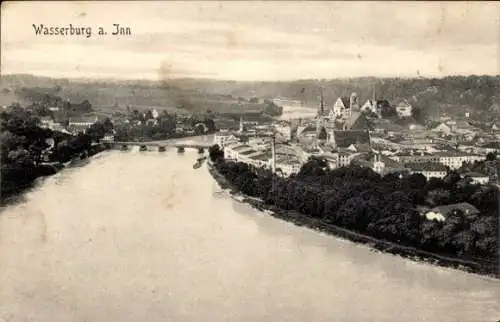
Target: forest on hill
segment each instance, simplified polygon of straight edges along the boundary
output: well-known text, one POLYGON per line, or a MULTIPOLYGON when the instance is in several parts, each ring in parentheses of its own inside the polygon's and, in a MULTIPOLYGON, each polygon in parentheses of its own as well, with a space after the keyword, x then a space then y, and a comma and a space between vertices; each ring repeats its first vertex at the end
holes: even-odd
MULTIPOLYGON (((226 81, 203 79, 174 79, 160 82, 144 80, 118 81, 104 80, 95 81, 83 80, 54 79, 29 75, 7 75, 2 77, 0 99, 9 95, 13 88, 32 87, 60 88, 59 95, 79 102, 88 99, 94 106, 112 106, 123 108, 127 105, 138 106, 167 106, 191 111, 196 110, 203 111, 209 109, 215 112, 243 111, 248 112, 261 112, 265 105, 264 101, 278 97, 300 101, 306 106, 316 109, 319 105, 319 94, 322 87, 326 105, 331 106, 339 96, 349 96, 353 91, 358 94, 361 104, 367 99, 372 98, 374 91, 377 99, 386 99, 394 105, 404 99, 420 110, 427 119, 432 119, 444 114, 455 117, 463 117, 468 111, 474 119, 487 122, 496 120, 500 115, 500 76, 452 76, 441 78, 376 78, 372 77, 326 80, 308 80, 265 82, 226 81), (259 102, 251 101, 254 97, 260 98, 259 102)), ((12 100, 6 103, 1 104, 10 104, 12 100)))

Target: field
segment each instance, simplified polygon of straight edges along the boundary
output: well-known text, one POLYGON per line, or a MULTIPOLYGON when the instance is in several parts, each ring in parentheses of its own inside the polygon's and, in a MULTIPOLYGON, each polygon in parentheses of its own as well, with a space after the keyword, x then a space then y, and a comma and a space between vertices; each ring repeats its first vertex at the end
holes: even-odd
POLYGON ((231 96, 199 91, 193 88, 182 88, 174 84, 157 83, 144 81, 132 82, 103 81, 95 82, 80 80, 55 79, 25 75, 7 75, 2 78, 0 85, 0 105, 9 105, 15 100, 22 105, 29 104, 33 99, 19 94, 19 89, 24 87, 33 89, 42 94, 51 94, 77 103, 87 100, 92 104, 93 108, 101 114, 110 114, 114 112, 125 112, 128 106, 132 109, 144 110, 150 108, 155 108, 160 111, 165 110, 174 113, 205 113, 208 109, 217 114, 248 114, 259 114, 264 107, 265 103, 251 103, 244 99, 231 96))

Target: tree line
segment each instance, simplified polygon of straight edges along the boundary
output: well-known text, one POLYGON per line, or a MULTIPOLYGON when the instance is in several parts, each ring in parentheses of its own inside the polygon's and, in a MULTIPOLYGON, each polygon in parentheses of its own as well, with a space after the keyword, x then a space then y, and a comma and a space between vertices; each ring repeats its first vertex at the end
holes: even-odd
POLYGON ((0 120, 1 124, 0 131, 1 161, 1 195, 2 199, 6 198, 23 190, 31 184, 37 177, 53 174, 57 171, 54 167, 45 165, 44 161, 60 163, 68 162, 73 158, 84 152, 93 152, 92 142, 98 142, 107 133, 111 131, 112 125, 109 119, 92 125, 85 134, 81 133, 75 136, 39 127, 39 118, 36 114, 14 104, 0 113, 0 120))
POLYGON ((286 178, 274 175, 267 169, 259 169, 244 163, 224 160, 223 151, 217 146, 210 148, 210 156, 219 172, 235 187, 244 194, 262 199, 266 204, 273 205, 285 210, 292 210, 313 218, 373 237, 439 254, 477 261, 489 267, 497 267, 499 215, 498 211, 499 189, 494 185, 472 185, 467 178, 462 179, 457 172, 449 172, 445 178, 428 180, 421 174, 406 175, 392 174, 381 176, 369 168, 354 165, 331 170, 326 160, 319 158, 311 158, 302 167, 299 173, 286 178), (445 221, 427 220, 421 213, 422 209, 428 209, 440 205, 455 204, 467 201, 479 210, 479 215, 467 214, 458 208, 451 211, 445 221))

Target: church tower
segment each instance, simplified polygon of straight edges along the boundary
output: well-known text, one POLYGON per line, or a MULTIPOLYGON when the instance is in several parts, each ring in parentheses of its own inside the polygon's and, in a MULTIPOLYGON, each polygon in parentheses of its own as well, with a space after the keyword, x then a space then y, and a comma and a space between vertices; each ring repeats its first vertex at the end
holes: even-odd
POLYGON ((244 131, 244 127, 243 118, 241 115, 240 120, 239 129, 239 133, 243 133, 244 131))
POLYGON ((350 106, 349 106, 352 112, 359 111, 360 105, 359 107, 358 97, 357 93, 353 92, 350 97, 350 106))

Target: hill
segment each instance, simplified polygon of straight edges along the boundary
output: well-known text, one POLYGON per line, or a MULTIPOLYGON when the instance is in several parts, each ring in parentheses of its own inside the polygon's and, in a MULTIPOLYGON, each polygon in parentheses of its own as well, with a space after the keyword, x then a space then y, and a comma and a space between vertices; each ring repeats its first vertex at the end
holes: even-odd
POLYGON ((182 88, 174 81, 168 83, 147 81, 78 80, 58 79, 28 75, 6 75, 1 78, 0 87, 0 105, 8 105, 15 101, 23 105, 41 101, 48 96, 44 101, 50 101, 58 98, 75 102, 89 101, 97 111, 104 112, 126 111, 127 106, 140 110, 145 108, 154 107, 160 110, 166 110, 179 112, 202 113, 208 110, 222 114, 231 113, 254 114, 267 113, 270 104, 259 99, 250 101, 240 97, 234 97, 228 94, 220 94, 215 91, 207 92, 187 86, 182 88))
POLYGON ((320 103, 320 88, 322 86, 326 105, 331 106, 339 96, 349 96, 353 91, 359 95, 361 105, 366 100, 372 98, 374 89, 377 99, 386 99, 394 105, 405 99, 414 107, 420 109, 425 119, 433 119, 444 114, 455 117, 463 117, 466 111, 470 113, 471 117, 485 121, 490 121, 500 116, 500 76, 451 76, 442 78, 378 78, 370 77, 346 79, 322 80, 300 80, 288 82, 243 82, 191 80, 178 80, 179 86, 186 88, 195 88, 209 92, 216 91, 222 94, 247 97, 253 95, 264 98, 273 98, 278 96, 288 99, 298 100, 307 106, 317 108, 320 103))
POLYGON ((107 80, 103 81, 55 79, 25 75, 8 75, 3 77, 0 86, 0 104, 7 104, 3 101, 14 98, 14 88, 33 87, 60 88, 58 95, 78 102, 88 99, 94 106, 108 109, 113 107, 125 109, 128 104, 135 107, 148 106, 171 108, 199 112, 210 110, 220 113, 260 113, 266 106, 263 101, 279 97, 300 101, 306 106, 317 108, 319 104, 319 87, 323 88, 326 106, 332 106, 339 96, 349 96, 353 91, 359 95, 361 105, 366 99, 372 98, 374 88, 378 99, 388 99, 393 105, 404 99, 422 112, 422 119, 433 119, 444 114, 455 117, 463 117, 465 112, 469 112, 472 118, 483 121, 490 121, 500 117, 500 76, 453 76, 441 78, 417 78, 413 79, 395 78, 376 78, 372 77, 326 80, 308 80, 265 82, 224 81, 204 79, 175 79, 161 82, 142 80, 120 81, 107 80), (256 103, 253 97, 259 97, 256 103))

